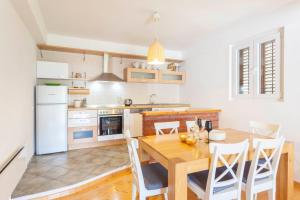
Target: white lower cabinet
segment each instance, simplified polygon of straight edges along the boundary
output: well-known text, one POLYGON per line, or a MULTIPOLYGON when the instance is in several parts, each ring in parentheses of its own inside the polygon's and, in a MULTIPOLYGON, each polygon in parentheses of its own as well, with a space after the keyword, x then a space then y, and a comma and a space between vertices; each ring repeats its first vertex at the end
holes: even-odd
POLYGON ((79 111, 69 111, 68 114, 68 148, 69 150, 74 149, 90 147, 94 147, 97 142, 97 111, 95 110, 81 110, 79 111))
POLYGON ((129 116, 129 121, 130 121, 129 125, 129 129, 131 133, 131 136, 134 137, 142 136, 143 134, 143 129, 142 131, 143 127, 142 116, 140 113, 130 113, 129 116))

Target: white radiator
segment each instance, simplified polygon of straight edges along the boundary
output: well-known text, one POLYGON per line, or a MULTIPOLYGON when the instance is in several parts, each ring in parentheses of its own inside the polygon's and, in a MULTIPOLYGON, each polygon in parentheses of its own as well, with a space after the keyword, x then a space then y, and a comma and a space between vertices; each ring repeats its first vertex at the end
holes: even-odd
POLYGON ((7 200, 11 198, 11 195, 26 169, 27 165, 26 158, 26 153, 24 147, 20 148, 1 166, 0 171, 0 189, 1 187, 0 194, 0 199, 3 200, 7 200))

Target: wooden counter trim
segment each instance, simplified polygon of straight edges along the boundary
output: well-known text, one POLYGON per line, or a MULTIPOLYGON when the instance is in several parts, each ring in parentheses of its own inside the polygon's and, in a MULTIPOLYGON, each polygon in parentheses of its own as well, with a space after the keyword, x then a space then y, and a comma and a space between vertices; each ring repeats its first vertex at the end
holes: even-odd
POLYGON ((222 111, 221 109, 189 109, 185 111, 146 111, 141 113, 142 115, 147 116, 152 116, 169 115, 186 115, 202 113, 218 113, 222 111))
MULTIPOLYGON (((186 107, 190 107, 190 104, 173 104, 171 105, 155 105, 131 106, 122 106, 108 107, 110 106, 104 107, 106 106, 100 107, 102 106, 96 107, 84 107, 76 108, 72 106, 70 106, 69 105, 68 110, 72 111, 83 110, 91 110, 108 109, 136 109, 153 108, 171 108, 186 107)), ((192 110, 194 110, 193 108, 192 110)))

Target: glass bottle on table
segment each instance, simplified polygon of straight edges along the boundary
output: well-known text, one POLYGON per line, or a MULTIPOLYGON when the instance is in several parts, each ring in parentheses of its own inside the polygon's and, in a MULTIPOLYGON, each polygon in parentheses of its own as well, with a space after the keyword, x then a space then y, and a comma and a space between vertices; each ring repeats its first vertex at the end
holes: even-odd
POLYGON ((208 144, 210 140, 209 137, 210 131, 213 129, 212 122, 211 120, 206 120, 205 125, 205 129, 207 130, 208 134, 208 144))
POLYGON ((195 117, 195 122, 191 128, 190 129, 191 134, 192 132, 192 137, 197 138, 195 139, 200 139, 199 134, 199 127, 197 123, 198 119, 199 118, 195 117))
POLYGON ((198 117, 196 123, 197 123, 200 130, 202 130, 203 126, 202 125, 202 120, 199 118, 198 117))

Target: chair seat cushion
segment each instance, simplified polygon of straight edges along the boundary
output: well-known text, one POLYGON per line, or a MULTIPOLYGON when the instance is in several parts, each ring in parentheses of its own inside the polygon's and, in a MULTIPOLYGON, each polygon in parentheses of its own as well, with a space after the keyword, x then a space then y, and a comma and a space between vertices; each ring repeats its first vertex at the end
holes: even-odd
POLYGON ((161 164, 157 163, 150 163, 152 164, 148 164, 142 165, 142 171, 144 179, 144 181, 146 189, 151 190, 153 190, 163 188, 168 186, 168 173, 167 171, 161 164))
POLYGON ((258 164, 262 165, 263 164, 267 161, 266 160, 265 158, 262 158, 258 160, 258 164))
MULTIPOLYGON (((247 181, 250 169, 251 163, 251 161, 247 161, 245 164, 244 172, 243 177, 243 182, 246 183, 247 183, 247 181)), ((259 159, 258 163, 261 164, 263 164, 267 161, 264 159, 259 159)), ((264 168, 264 169, 261 170, 260 173, 264 173, 269 171, 269 170, 264 168)), ((265 178, 256 179, 256 181, 268 178, 269 177, 263 177, 265 178)))
MULTIPOLYGON (((199 186, 202 190, 206 191, 206 187, 207 183, 209 170, 203 170, 205 171, 196 172, 191 174, 190 173, 188 177, 189 181, 190 181, 199 186)), ((234 184, 222 187, 215 187, 213 190, 214 193, 216 193, 231 187, 234 186, 232 185, 234 184)), ((217 177, 223 173, 227 168, 224 166, 225 167, 221 167, 217 168, 216 173, 216 177, 217 177)), ((229 180, 233 178, 231 174, 229 173, 228 173, 219 181, 224 181, 229 180)))

